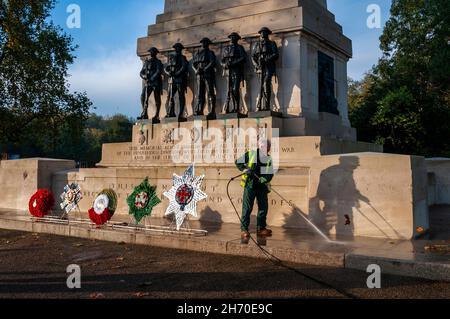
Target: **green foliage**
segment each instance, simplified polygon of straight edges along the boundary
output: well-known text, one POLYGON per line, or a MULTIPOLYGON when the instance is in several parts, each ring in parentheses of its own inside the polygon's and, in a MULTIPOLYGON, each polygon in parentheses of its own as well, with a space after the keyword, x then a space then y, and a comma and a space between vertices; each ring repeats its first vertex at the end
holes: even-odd
POLYGON ((379 133, 375 142, 384 145, 389 149, 397 150, 398 152, 405 153, 409 152, 410 145, 414 145, 419 148, 423 149, 422 142, 423 140, 420 116, 415 110, 409 107, 415 102, 412 94, 404 87, 395 92, 390 92, 382 99, 378 102, 378 109, 372 119, 372 125, 376 126, 379 133))
POLYGON ((409 153, 430 156, 450 156, 450 64, 450 0, 394 0, 391 9, 391 16, 380 39, 383 56, 376 67, 359 82, 350 81, 349 102, 350 117, 353 125, 358 129, 361 140, 385 144, 386 151, 400 153, 409 153))
POLYGON ((106 143, 114 143, 129 142, 131 139, 134 120, 123 115, 115 115, 111 117, 103 117, 92 113, 87 120, 84 129, 82 141, 81 145, 82 151, 78 153, 76 157, 72 157, 82 162, 94 163, 98 163, 101 159, 102 145, 106 143))
POLYGON ((0 2, 0 141, 0 152, 18 153, 23 157, 38 156, 58 157, 67 151, 62 148, 69 146, 69 156, 77 153, 76 145, 81 141, 84 123, 87 117, 91 103, 85 93, 70 93, 67 81, 68 67, 74 60, 73 53, 77 47, 72 44, 72 39, 51 22, 50 15, 56 0, 11 0, 0 2))

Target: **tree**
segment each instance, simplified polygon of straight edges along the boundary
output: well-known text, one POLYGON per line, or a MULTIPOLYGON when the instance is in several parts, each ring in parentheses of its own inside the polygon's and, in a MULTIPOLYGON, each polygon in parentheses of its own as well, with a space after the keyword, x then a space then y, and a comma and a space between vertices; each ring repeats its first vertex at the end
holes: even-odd
POLYGON ((88 163, 89 166, 99 162, 101 158, 102 145, 106 143, 114 143, 129 142, 131 138, 134 120, 123 115, 115 115, 111 117, 103 117, 92 113, 86 122, 84 130, 82 145, 82 151, 75 158, 79 161, 88 163))
POLYGON ((351 84, 350 100, 351 106, 350 110, 353 123, 362 133, 363 140, 385 144, 386 150, 399 153, 410 153, 431 156, 450 156, 450 107, 450 47, 449 43, 450 25, 450 2, 446 0, 393 0, 391 10, 391 16, 380 39, 383 56, 378 63, 361 82, 351 84))
POLYGON ((83 124, 88 115, 91 104, 85 93, 70 93, 67 81, 68 67, 74 60, 74 52, 77 48, 72 43, 72 38, 51 22, 50 14, 55 4, 55 0, 11 0, 0 2, 0 133, 0 148, 7 151, 19 153, 23 156, 56 156, 61 154, 60 148, 61 142, 75 149, 83 133, 83 124))

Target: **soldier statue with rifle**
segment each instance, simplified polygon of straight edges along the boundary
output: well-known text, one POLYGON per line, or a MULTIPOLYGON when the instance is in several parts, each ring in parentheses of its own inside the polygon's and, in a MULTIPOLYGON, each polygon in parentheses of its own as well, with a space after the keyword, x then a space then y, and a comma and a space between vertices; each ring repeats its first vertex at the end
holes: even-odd
POLYGON ((226 103, 224 113, 228 114, 233 113, 240 113, 240 103, 241 97, 240 88, 241 84, 244 80, 244 68, 247 57, 244 47, 238 44, 241 37, 238 33, 234 32, 228 37, 231 39, 231 44, 223 49, 222 64, 224 70, 228 71, 228 94, 226 103))
POLYGON ((270 29, 264 26, 259 32, 261 39, 256 44, 253 50, 252 59, 253 63, 260 78, 260 94, 257 106, 257 112, 262 111, 271 111, 271 106, 272 84, 272 80, 276 73, 276 62, 279 58, 279 54, 277 46, 275 42, 270 40, 269 37, 272 33, 270 29))
POLYGON ((203 116, 206 102, 206 94, 208 97, 208 119, 212 120, 216 118, 216 114, 215 110, 216 104, 216 81, 215 77, 216 57, 214 52, 209 47, 213 42, 208 38, 203 38, 200 42, 202 45, 202 49, 195 54, 192 65, 196 75, 197 81, 197 103, 194 110, 194 115, 199 116, 203 116))
POLYGON ((159 123, 159 119, 161 107, 162 79, 163 66, 161 61, 156 57, 159 53, 158 49, 154 47, 151 47, 148 52, 150 53, 150 58, 145 60, 143 67, 140 73, 141 78, 145 81, 145 83, 141 97, 142 113, 138 120, 148 120, 148 109, 149 99, 152 93, 154 95, 156 110, 156 114, 152 121, 154 123, 159 123))
POLYGON ((176 118, 175 107, 175 96, 178 95, 179 106, 180 108, 178 118, 181 123, 187 120, 184 116, 186 103, 186 99, 188 75, 188 66, 189 64, 186 58, 182 53, 184 46, 180 43, 176 43, 173 47, 176 52, 169 57, 169 61, 164 70, 169 78, 168 85, 169 83, 168 91, 167 110, 167 114, 166 118, 176 118))

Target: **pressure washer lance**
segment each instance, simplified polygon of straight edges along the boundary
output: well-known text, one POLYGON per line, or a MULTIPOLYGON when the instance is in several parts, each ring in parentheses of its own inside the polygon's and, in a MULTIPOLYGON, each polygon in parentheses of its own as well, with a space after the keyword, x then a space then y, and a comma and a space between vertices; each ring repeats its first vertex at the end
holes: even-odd
MULTIPOLYGON (((334 243, 334 241, 332 240, 327 236, 313 223, 305 216, 301 213, 301 210, 285 198, 278 192, 272 187, 271 190, 273 192, 277 195, 291 207, 295 213, 296 213, 310 225, 319 235, 329 243, 334 243)), ((230 181, 230 183, 240 177, 246 174, 244 173, 232 178, 230 181)), ((257 178, 261 178, 255 173, 250 173, 253 175, 257 178)), ((242 224, 242 219, 241 222, 242 224)))

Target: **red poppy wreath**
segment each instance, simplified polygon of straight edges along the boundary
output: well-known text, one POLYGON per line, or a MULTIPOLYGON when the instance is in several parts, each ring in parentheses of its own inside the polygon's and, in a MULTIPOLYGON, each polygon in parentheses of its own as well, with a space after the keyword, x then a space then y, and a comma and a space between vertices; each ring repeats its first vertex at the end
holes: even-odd
POLYGON ((46 189, 40 189, 32 196, 29 202, 29 210, 32 216, 39 218, 42 218, 48 215, 51 210, 55 204, 55 200, 54 196, 50 190, 46 189))

